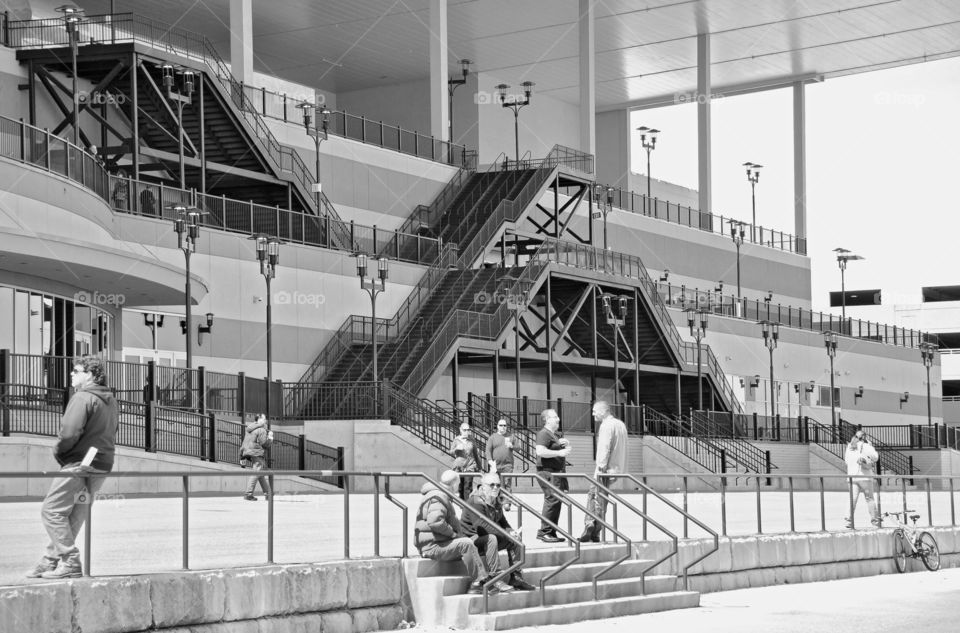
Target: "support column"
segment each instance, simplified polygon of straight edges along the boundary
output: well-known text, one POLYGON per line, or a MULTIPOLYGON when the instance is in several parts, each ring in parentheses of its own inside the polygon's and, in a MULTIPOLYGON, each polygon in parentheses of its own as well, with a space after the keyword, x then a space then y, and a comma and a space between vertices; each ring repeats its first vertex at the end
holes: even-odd
POLYGON ((547 371, 546 400, 552 399, 553 366, 552 361, 553 354, 551 349, 552 333, 552 303, 551 278, 548 274, 546 281, 546 300, 544 312, 545 318, 546 332, 545 336, 547 356, 547 371))
MULTIPOLYGON (((712 177, 711 136, 711 74, 710 33, 700 33, 697 37, 697 92, 696 96, 698 128, 698 173, 699 207, 701 213, 708 214, 712 212, 712 177)), ((701 224, 706 220, 701 215, 701 224)))
POLYGON ((458 353, 455 353, 452 360, 452 402, 457 403, 459 400, 459 364, 458 353))
POLYGON ((493 357, 493 388, 492 393, 495 398, 499 396, 499 383, 500 379, 499 375, 500 361, 500 349, 495 349, 493 357))
POLYGON ((579 21, 578 25, 579 41, 579 88, 580 106, 579 110, 580 128, 580 150, 596 156, 595 67, 595 12, 594 8, 595 0, 579 0, 579 21))
POLYGON ((449 140, 448 88, 447 84, 448 76, 448 60, 447 0, 430 0, 430 28, 429 43, 430 77, 429 81, 431 134, 434 138, 449 140))
MULTIPOLYGON (((805 109, 805 83, 798 82, 793 85, 793 152, 794 174, 794 209, 795 223, 794 232, 797 240, 804 240, 799 244, 804 244, 806 239, 807 213, 806 204, 806 158, 805 125, 806 114, 805 109)), ((798 245, 797 252, 806 253, 806 247, 798 245)))
POLYGON ((230 50, 231 72, 237 80, 247 85, 252 84, 253 74, 252 11, 252 0, 230 0, 230 50))

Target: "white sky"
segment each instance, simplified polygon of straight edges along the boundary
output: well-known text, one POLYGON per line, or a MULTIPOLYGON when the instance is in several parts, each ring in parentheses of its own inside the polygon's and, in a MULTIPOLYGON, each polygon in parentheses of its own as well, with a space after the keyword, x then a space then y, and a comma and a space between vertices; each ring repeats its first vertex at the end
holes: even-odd
MULTIPOLYGON (((960 60, 956 58, 833 79, 807 87, 807 155, 808 251, 812 268, 812 297, 814 309, 829 311, 829 290, 840 290, 840 274, 832 249, 842 246, 867 259, 850 263, 846 273, 847 289, 882 288, 883 307, 848 308, 848 316, 894 324, 893 304, 919 303, 921 286, 960 284, 955 268, 960 255, 960 209, 957 184, 960 180, 960 60)), ((750 187, 742 163, 749 161, 765 165, 757 186, 757 224, 793 234, 792 91, 787 89, 713 100, 713 213, 751 221, 750 187)), ((653 177, 697 189, 697 128, 694 104, 632 112, 632 128, 644 125, 662 130, 650 163, 653 177)), ((646 173, 646 156, 634 131, 633 172, 646 173)))

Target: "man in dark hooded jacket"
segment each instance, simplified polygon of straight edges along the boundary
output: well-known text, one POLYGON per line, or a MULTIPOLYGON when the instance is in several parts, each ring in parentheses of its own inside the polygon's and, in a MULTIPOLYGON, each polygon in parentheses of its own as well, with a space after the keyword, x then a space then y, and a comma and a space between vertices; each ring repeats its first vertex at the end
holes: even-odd
MULTIPOLYGON (((461 477, 455 471, 449 470, 443 472, 440 478, 442 489, 429 482, 424 485, 421 490, 423 497, 417 514, 415 528, 415 544, 423 558, 441 561, 462 560, 466 566, 468 574, 472 579, 467 592, 474 594, 482 592, 482 587, 488 576, 488 571, 495 574, 499 569, 498 554, 496 548, 488 548, 484 559, 480 555, 471 538, 460 536, 462 528, 450 498, 457 493, 461 477)), ((499 580, 490 589, 495 592, 511 592, 514 588, 499 580)))
POLYGON ((63 415, 57 443, 54 449, 54 456, 64 473, 85 473, 88 477, 67 477, 54 479, 41 507, 41 518, 50 540, 43 558, 26 576, 33 578, 57 579, 79 577, 83 573, 76 539, 89 515, 90 502, 104 482, 104 477, 88 476, 111 472, 114 463, 115 441, 119 420, 118 405, 110 388, 106 386, 105 363, 99 358, 87 356, 76 361, 71 376, 74 392, 63 415))

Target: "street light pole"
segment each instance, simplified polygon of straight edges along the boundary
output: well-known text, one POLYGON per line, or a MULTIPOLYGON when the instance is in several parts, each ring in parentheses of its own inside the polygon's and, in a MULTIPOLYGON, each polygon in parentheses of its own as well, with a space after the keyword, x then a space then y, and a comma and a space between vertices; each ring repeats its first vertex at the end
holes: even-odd
POLYGON ((62 5, 54 10, 61 13, 69 39, 71 53, 72 71, 72 111, 73 143, 76 147, 80 147, 79 138, 79 103, 77 59, 78 54, 79 24, 85 19, 84 10, 73 5, 62 5))
POLYGON ((178 237, 178 248, 184 253, 185 259, 185 297, 184 295, 186 365, 188 369, 192 369, 191 292, 191 255, 194 251, 199 234, 199 220, 202 213, 195 208, 181 205, 173 205, 168 208, 175 212, 174 227, 178 237))
POLYGON ((830 364, 830 393, 831 415, 831 425, 835 428, 837 422, 836 411, 834 377, 834 359, 836 355, 838 336, 836 332, 830 331, 824 333, 824 340, 830 364))
POLYGON ((651 153, 655 148, 657 139, 657 135, 660 131, 655 129, 642 126, 637 128, 637 131, 641 132, 641 141, 642 147, 646 150, 647 158, 647 169, 646 173, 647 185, 647 195, 644 204, 644 214, 649 216, 648 204, 651 199, 651 153), (649 135, 649 142, 647 138, 649 135))
POLYGON ((738 302, 741 298, 741 270, 740 259, 741 247, 744 241, 745 234, 742 222, 735 222, 731 221, 731 237, 736 247, 736 252, 737 256, 736 261, 737 287, 738 302))
POLYGON ((691 308, 686 310, 687 318, 691 336, 695 338, 697 345, 697 371, 698 393, 698 410, 703 410, 702 369, 701 355, 702 357, 701 341, 706 335, 708 327, 708 321, 709 313, 705 310, 695 310, 691 308))
POLYGON ((628 313, 628 303, 632 298, 627 295, 622 295, 616 296, 605 292, 601 297, 602 304, 606 318, 606 324, 614 326, 614 405, 619 404, 619 345, 620 329, 625 325, 628 313), (612 304, 615 298, 618 305, 618 312, 615 316, 612 304))
POLYGON ((321 194, 322 188, 320 174, 320 145, 322 141, 328 139, 329 118, 330 112, 324 105, 319 108, 315 105, 308 102, 304 102, 295 106, 302 110, 303 122, 307 135, 313 138, 315 146, 315 166, 316 180, 311 187, 315 196, 316 210, 317 214, 321 215, 321 194), (311 131, 311 120, 315 121, 313 129, 311 131), (320 123, 320 128, 316 128, 316 123, 320 123))
POLYGON ((598 210, 593 213, 593 218, 600 218, 602 215, 603 225, 603 246, 604 250, 608 250, 607 215, 612 211, 613 193, 613 187, 605 187, 597 183, 594 188, 595 198, 598 210), (601 194, 606 190, 606 199, 605 204, 601 194))
POLYGON ((774 366, 773 355, 778 343, 779 333, 779 324, 765 320, 760 322, 762 329, 762 334, 765 345, 769 351, 770 385, 771 419, 775 417, 777 412, 776 393, 774 378, 774 366))
POLYGON ((357 255, 357 275, 361 281, 361 288, 369 294, 371 301, 371 336, 373 356, 372 360, 373 380, 375 384, 379 381, 378 364, 378 352, 376 310, 376 301, 377 295, 385 291, 385 286, 389 270, 389 259, 382 257, 377 258, 377 277, 367 277, 368 255, 361 253, 357 255))
POLYGON ((844 332, 846 331, 845 326, 846 322, 845 307, 845 270, 849 261, 863 260, 863 257, 854 254, 850 251, 839 247, 832 250, 837 253, 837 259, 841 274, 841 288, 842 310, 842 317, 844 332))
POLYGON ((524 93, 524 99, 521 101, 517 96, 513 96, 510 101, 507 101, 507 90, 511 87, 507 84, 500 84, 496 86, 501 106, 505 108, 510 108, 513 112, 515 120, 515 160, 519 164, 518 118, 520 109, 529 104, 535 83, 531 81, 525 81, 521 83, 524 93))
POLYGON ((264 278, 266 283, 267 304, 266 309, 266 347, 268 416, 270 411, 270 401, 269 394, 273 382, 272 365, 272 308, 271 281, 275 277, 279 259, 280 247, 283 243, 278 237, 258 234, 249 238, 256 241, 256 256, 260 266, 260 271, 264 278))
POLYGON ((166 97, 176 105, 177 113, 179 160, 179 180, 181 189, 186 189, 185 176, 183 114, 183 106, 192 104, 192 95, 194 91, 195 75, 193 71, 185 69, 176 69, 170 64, 165 64, 161 67, 163 84, 166 90, 166 97), (175 90, 175 82, 174 77, 175 73, 181 77, 181 84, 178 90, 175 90))
POLYGON ((930 372, 938 349, 935 344, 928 342, 923 342, 920 347, 923 363, 926 369, 927 385, 927 404, 928 426, 932 426, 931 393, 931 389, 930 372))
POLYGON ((756 226, 756 214, 755 191, 755 186, 759 180, 760 170, 763 166, 752 162, 746 162, 742 164, 746 168, 746 172, 748 180, 751 184, 752 212, 751 239, 751 243, 756 243, 756 236, 755 232, 756 226))
POLYGON ((454 141, 454 115, 453 98, 456 88, 466 83, 469 72, 469 67, 472 62, 468 59, 461 59, 460 61, 462 76, 460 79, 448 78, 448 108, 449 112, 448 117, 448 142, 452 144, 454 141))

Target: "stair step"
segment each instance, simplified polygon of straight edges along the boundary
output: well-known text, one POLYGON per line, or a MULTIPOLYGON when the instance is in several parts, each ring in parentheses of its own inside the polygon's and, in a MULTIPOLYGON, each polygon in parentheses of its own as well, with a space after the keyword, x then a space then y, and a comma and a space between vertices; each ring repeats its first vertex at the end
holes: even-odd
POLYGON ((684 608, 691 608, 699 606, 700 595, 696 592, 679 591, 653 595, 624 597, 603 600, 551 605, 546 607, 530 607, 505 611, 492 612, 487 614, 471 614, 462 619, 462 623, 454 623, 448 618, 447 625, 480 630, 504 630, 528 626, 555 624, 563 624, 580 621, 656 612, 684 608))
MULTIPOLYGON (((409 558, 402 561, 409 573, 420 577, 465 575, 465 566, 459 561, 438 561, 422 558, 409 558)), ((527 547, 525 567, 532 569, 547 567, 555 568, 570 559, 574 551, 572 547, 527 547)), ((602 544, 594 546, 587 546, 581 547, 581 557, 577 564, 585 564, 611 562, 625 553, 625 546, 621 544, 602 544)), ((501 552, 501 562, 506 563, 506 554, 501 552)))

